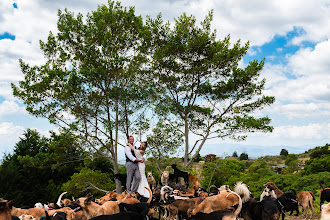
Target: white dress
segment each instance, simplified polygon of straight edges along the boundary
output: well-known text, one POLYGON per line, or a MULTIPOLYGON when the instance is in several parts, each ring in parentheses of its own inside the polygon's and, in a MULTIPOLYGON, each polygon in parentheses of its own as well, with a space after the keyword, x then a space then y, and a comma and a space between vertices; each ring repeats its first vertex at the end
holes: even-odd
MULTIPOLYGON (((145 163, 142 163, 138 162, 139 171, 140 171, 141 178, 137 192, 141 195, 147 198, 151 197, 149 191, 145 188, 146 186, 149 190, 149 184, 148 184, 145 172, 145 163)), ((135 149, 135 155, 137 159, 142 159, 143 157, 140 152, 140 150, 135 149)))

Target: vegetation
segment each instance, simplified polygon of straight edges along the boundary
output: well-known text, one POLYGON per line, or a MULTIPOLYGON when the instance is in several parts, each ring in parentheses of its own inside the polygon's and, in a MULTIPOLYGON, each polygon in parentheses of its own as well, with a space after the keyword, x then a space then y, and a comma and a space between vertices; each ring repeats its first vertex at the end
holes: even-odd
POLYGON ((280 153, 280 155, 285 156, 287 156, 289 154, 288 151, 289 150, 283 149, 282 149, 280 153))
POLYGON ((171 170, 170 165, 176 163, 183 169, 188 170, 200 179, 203 187, 227 184, 232 186, 238 181, 245 182, 256 197, 261 194, 263 183, 270 181, 275 182, 282 190, 289 191, 291 187, 297 191, 312 190, 318 197, 318 181, 330 182, 330 152, 328 144, 305 152, 304 157, 310 157, 302 171, 300 156, 289 153, 283 148, 279 156, 268 156, 251 161, 246 152, 239 156, 235 151, 232 158, 218 158, 207 161, 199 153, 208 139, 230 137, 236 140, 244 140, 247 133, 256 131, 271 132, 273 128, 270 124, 271 119, 266 116, 256 118, 254 112, 274 103, 275 98, 263 95, 265 79, 259 79, 259 75, 264 65, 264 60, 250 62, 245 68, 239 68, 238 63, 249 50, 249 43, 242 45, 239 40, 231 46, 229 35, 220 41, 216 37, 216 31, 210 29, 213 16, 212 10, 198 26, 195 17, 184 14, 178 17, 173 25, 163 22, 161 15, 154 19, 149 18, 144 22, 141 16, 136 16, 134 7, 127 8, 110 0, 107 5, 101 5, 84 19, 81 14, 76 15, 66 10, 58 12, 57 34, 50 33, 46 42, 40 42, 40 47, 47 60, 42 66, 31 66, 20 59, 20 66, 25 78, 16 85, 12 84, 14 96, 24 101, 28 112, 37 117, 44 117, 61 129, 59 134, 52 132, 49 138, 41 136, 38 132, 28 129, 16 145, 13 153, 5 156, 0 167, 0 197, 14 199, 16 206, 26 205, 31 206, 36 202, 53 202, 62 191, 67 191, 69 196, 80 196, 89 191, 98 196, 104 193, 98 189, 121 191, 121 187, 118 181, 114 182, 113 177, 114 173, 125 173, 125 167, 118 163, 118 147, 124 146, 129 135, 134 134, 140 140, 143 133, 149 131, 146 171, 151 171, 159 183, 161 170, 171 170), (271 167, 283 163, 287 166, 282 174, 275 174, 271 167), (183 158, 174 158, 173 154, 181 150, 184 152, 183 158), (190 143, 192 135, 198 137, 194 143, 190 143))
POLYGON ((238 140, 244 140, 245 136, 240 133, 245 132, 261 131, 266 132, 273 131, 268 117, 256 118, 251 114, 255 111, 271 104, 275 101, 274 97, 262 95, 265 83, 264 79, 258 79, 265 61, 252 61, 244 68, 239 68, 238 63, 247 52, 249 43, 242 46, 239 40, 231 47, 229 36, 222 40, 217 40, 215 31, 211 31, 211 22, 213 18, 213 12, 210 12, 202 22, 200 26, 197 26, 195 17, 184 14, 175 20, 174 28, 170 28, 169 22, 164 24, 160 16, 154 19, 147 20, 148 35, 147 40, 148 44, 146 49, 151 58, 152 79, 156 81, 154 85, 160 92, 156 101, 157 111, 161 113, 160 117, 170 120, 172 125, 178 125, 182 129, 176 129, 182 133, 184 141, 184 167, 190 166, 208 139, 229 137, 238 140), (198 139, 192 143, 188 143, 192 134, 198 135, 198 139))
MULTIPOLYGON (((13 154, 4 157, 0 166, 0 182, 1 186, 0 193, 0 198, 14 199, 16 207, 25 205, 32 206, 37 202, 54 202, 62 191, 68 191, 68 198, 84 196, 90 191, 95 197, 99 197, 105 193, 99 189, 111 191, 116 188, 113 178, 113 165, 106 159, 91 155, 83 149, 75 137, 66 131, 59 134, 52 133, 49 138, 41 136, 38 132, 28 129, 21 140, 16 144, 13 154)), ((314 204, 318 211, 319 187, 318 181, 323 181, 327 187, 330 182, 330 168, 326 162, 329 157, 329 147, 327 143, 325 146, 313 148, 308 153, 314 156, 305 162, 305 167, 298 166, 293 170, 291 166, 302 163, 301 155, 289 154, 284 161, 278 156, 267 156, 256 159, 241 160, 235 157, 219 158, 205 163, 205 158, 199 157, 189 170, 192 174, 198 177, 203 187, 207 188, 211 185, 220 186, 226 184, 233 187, 237 181, 242 181, 248 185, 252 194, 258 199, 263 190, 262 185, 269 181, 273 182, 284 192, 294 188, 297 192, 305 190, 314 192, 317 200, 314 204), (272 171, 272 166, 284 163, 288 165, 280 175, 272 171)), ((151 154, 146 163, 146 172, 152 172, 157 182, 160 183, 160 171, 165 170, 173 172, 169 165, 174 163, 178 164, 179 168, 183 170, 183 158, 179 158, 167 156, 163 158, 154 158, 151 154), (160 164, 161 170, 155 164, 160 164)), ((119 173, 126 173, 125 166, 119 165, 119 173)))

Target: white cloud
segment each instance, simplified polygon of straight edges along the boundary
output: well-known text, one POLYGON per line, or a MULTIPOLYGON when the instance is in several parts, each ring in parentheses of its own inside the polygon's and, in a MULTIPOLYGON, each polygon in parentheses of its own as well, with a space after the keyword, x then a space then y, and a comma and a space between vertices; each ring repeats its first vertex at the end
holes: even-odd
POLYGON ((320 75, 329 76, 330 66, 329 58, 330 56, 330 43, 329 38, 328 40, 321 42, 316 45, 314 51, 312 48, 308 48, 302 49, 290 57, 289 58, 289 66, 292 70, 292 73, 297 76, 310 76, 320 75))
MULTIPOLYGON (((240 145, 244 146, 255 145, 269 147, 276 145, 277 146, 296 146, 296 147, 309 145, 312 147, 323 145, 329 142, 330 130, 330 123, 324 123, 320 124, 314 123, 312 124, 304 125, 300 126, 296 125, 291 125, 275 126, 272 133, 260 133, 262 132, 249 133, 246 141, 242 142, 239 142, 240 145)), ((213 140, 206 144, 214 144, 218 143, 229 144, 236 144, 239 143, 228 139, 223 141, 213 140)))
POLYGON ((323 117, 326 118, 330 116, 330 104, 328 103, 321 102, 321 103, 314 102, 310 103, 296 103, 282 104, 278 102, 277 102, 265 110, 269 112, 278 115, 283 118, 284 117, 290 120, 293 119, 301 119, 303 120, 319 118, 323 117))
MULTIPOLYGON (((287 0, 269 1, 254 0, 248 1, 240 0, 236 1, 218 0, 194 0, 190 1, 178 0, 142 1, 133 1, 123 0, 122 6, 136 6, 136 14, 149 15, 154 18, 161 11, 165 21, 172 21, 184 12, 195 15, 198 22, 205 18, 210 9, 214 9, 214 17, 211 28, 217 29, 217 34, 220 39, 230 34, 233 42, 241 38, 243 43, 250 40, 251 46, 261 45, 272 40, 275 35, 285 36, 289 31, 298 30, 301 35, 296 37, 289 43, 299 45, 304 41, 311 41, 316 43, 315 49, 311 48, 305 48, 288 57, 288 65, 280 64, 276 65, 266 64, 260 76, 267 78, 265 95, 275 95, 277 102, 273 105, 265 109, 273 117, 280 115, 283 121, 287 119, 301 119, 300 125, 285 123, 276 126, 273 134, 249 134, 248 140, 242 145, 262 143, 269 147, 270 142, 295 146, 301 144, 316 144, 325 140, 325 132, 330 130, 327 122, 330 110, 329 104, 330 96, 330 65, 328 61, 330 53, 330 44, 328 39, 330 34, 329 23, 329 0, 308 0, 303 2, 299 0, 285 1, 287 0), (325 120, 319 123, 309 123, 307 119, 324 116, 325 120)), ((10 83, 16 83, 23 78, 18 62, 19 57, 30 64, 39 64, 45 61, 39 47, 39 40, 46 40, 50 30, 56 34, 57 10, 66 8, 70 11, 86 13, 97 9, 97 4, 107 4, 107 0, 70 0, 40 0, 16 1, 19 9, 14 9, 13 5, 14 1, 0 1, 0 34, 8 32, 16 36, 15 40, 0 40, 0 95, 8 100, 15 100, 10 87, 10 83)), ((13 101, 4 101, 0 106, 0 116, 7 114, 8 110, 21 114, 26 112, 13 101)), ((0 124, 2 129, 8 128, 8 132, 16 130, 16 136, 12 133, 11 143, 18 139, 23 128, 6 121, 7 124, 0 124)), ((247 52, 252 56, 263 51, 255 51, 251 49, 247 52)), ((244 66, 241 61, 239 66, 244 66)))
POLYGON ((261 73, 261 78, 266 78, 266 83, 265 87, 266 89, 270 89, 275 86, 276 86, 286 81, 287 79, 287 78, 285 74, 287 71, 287 67, 282 65, 272 65, 268 63, 266 63, 261 73))
POLYGON ((26 114, 25 108, 24 107, 20 107, 18 104, 13 101, 10 101, 6 100, 0 104, 0 117, 5 116, 3 115, 18 114, 26 114))
POLYGON ((330 136, 330 124, 309 124, 311 125, 301 126, 295 126, 291 125, 285 126, 280 126, 275 128, 273 133, 269 137, 276 138, 286 138, 293 139, 310 140, 314 140, 325 139, 330 136))
MULTIPOLYGON (((24 128, 20 126, 14 126, 14 124, 9 122, 4 122, 0 124, 0 135, 1 137, 11 136, 15 134, 20 133, 24 130, 24 128)), ((0 139, 4 140, 2 138, 0 139)))
POLYGON ((328 60, 330 56, 330 41, 329 40, 318 43, 314 49, 308 48, 304 48, 298 51, 294 54, 288 57, 288 66, 266 64, 261 76, 266 78, 266 87, 265 94, 275 96, 276 100, 276 103, 267 109, 269 112, 279 114, 290 119, 295 118, 305 118, 325 117, 330 115, 330 107, 329 103, 330 97, 330 66, 328 60))
POLYGON ((24 131, 24 128, 20 126, 15 126, 13 123, 9 122, 2 122, 4 123, 0 123, 0 137, 1 141, 0 148, 0 155, 2 155, 5 153, 11 153, 15 143, 19 141, 19 136, 20 138, 24 131))
MULTIPOLYGON (((304 3, 298 0, 286 1, 287 0, 271 1, 252 0, 250 1, 240 0, 236 1, 216 0, 196 0, 194 1, 172 0, 170 1, 135 1, 136 11, 144 15, 150 15, 154 17, 160 12, 163 14, 164 20, 172 20, 180 15, 184 12, 195 15, 198 21, 202 20, 210 10, 214 9, 214 15, 213 28, 217 30, 218 36, 221 38, 230 34, 233 40, 242 39, 243 42, 250 41, 252 45, 261 45, 269 41, 276 35, 283 35, 297 27, 304 29, 305 33, 292 43, 300 43, 304 40, 310 40, 317 42, 329 36, 328 24, 329 18, 328 16, 329 12, 328 0, 304 1, 304 3)), ((124 0, 123 5, 132 5, 132 1, 124 0)))

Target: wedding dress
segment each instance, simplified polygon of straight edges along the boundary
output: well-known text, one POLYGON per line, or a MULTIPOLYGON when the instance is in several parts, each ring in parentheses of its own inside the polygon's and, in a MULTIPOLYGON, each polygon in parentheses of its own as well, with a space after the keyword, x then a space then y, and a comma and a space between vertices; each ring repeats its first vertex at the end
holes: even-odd
MULTIPOLYGON (((137 192, 141 195, 147 198, 151 197, 149 191, 145 188, 146 186, 149 190, 149 184, 148 184, 145 172, 145 163, 142 163, 138 162, 139 171, 140 171, 141 178, 137 192)), ((137 159, 142 159, 143 157, 140 152, 140 150, 136 149, 135 150, 135 155, 137 159)))

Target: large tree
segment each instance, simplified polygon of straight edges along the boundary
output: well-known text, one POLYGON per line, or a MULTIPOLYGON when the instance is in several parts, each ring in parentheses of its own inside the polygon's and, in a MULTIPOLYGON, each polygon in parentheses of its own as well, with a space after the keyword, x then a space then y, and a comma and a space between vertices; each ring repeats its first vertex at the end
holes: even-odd
MULTIPOLYGON (((109 1, 108 6, 102 5, 87 15, 86 20, 81 13, 77 15, 66 10, 58 13, 58 34, 50 33, 46 42, 40 42, 41 49, 47 59, 46 64, 39 66, 31 66, 20 59, 21 70, 26 78, 17 85, 12 85, 14 95, 24 101, 27 111, 35 116, 48 118, 50 122, 74 132, 91 150, 111 159, 116 174, 118 170, 117 147, 123 145, 132 129, 135 119, 140 117, 144 112, 149 93, 146 90, 139 70, 144 61, 137 49, 141 46, 140 33, 143 27, 142 17, 135 15, 134 7, 124 8, 118 3, 109 1)), ((117 191, 121 190, 118 180, 117 182, 117 191)))
POLYGON ((271 120, 267 117, 258 118, 253 115, 255 111, 273 103, 274 97, 261 95, 265 84, 265 79, 260 80, 259 75, 265 61, 252 61, 244 68, 239 68, 238 64, 249 48, 249 42, 242 46, 239 40, 231 47, 229 36, 220 41, 216 37, 216 32, 211 31, 212 12, 201 22, 201 26, 196 25, 196 20, 193 16, 181 15, 172 27, 169 23, 164 23, 160 15, 155 19, 148 19, 147 24, 149 31, 145 40, 149 45, 147 52, 152 61, 151 75, 158 89, 162 91, 157 108, 161 109, 161 115, 170 121, 180 121, 183 125, 181 130, 184 137, 184 165, 189 166, 197 156, 207 140, 214 138, 223 138, 228 137, 240 140, 246 138, 246 132, 260 131, 267 132, 273 130, 269 124, 271 120), (190 140, 196 140, 191 144, 190 140))
POLYGON ((84 156, 84 152, 79 146, 74 137, 69 133, 62 133, 58 134, 52 133, 50 138, 43 137, 36 131, 28 129, 20 140, 16 145, 12 155, 6 155, 1 164, 0 169, 0 198, 13 199, 15 202, 15 206, 20 206, 25 205, 32 206, 37 202, 47 202, 56 201, 61 192, 61 187, 63 183, 67 182, 74 173, 79 171, 83 165, 84 160, 89 159, 84 156))

